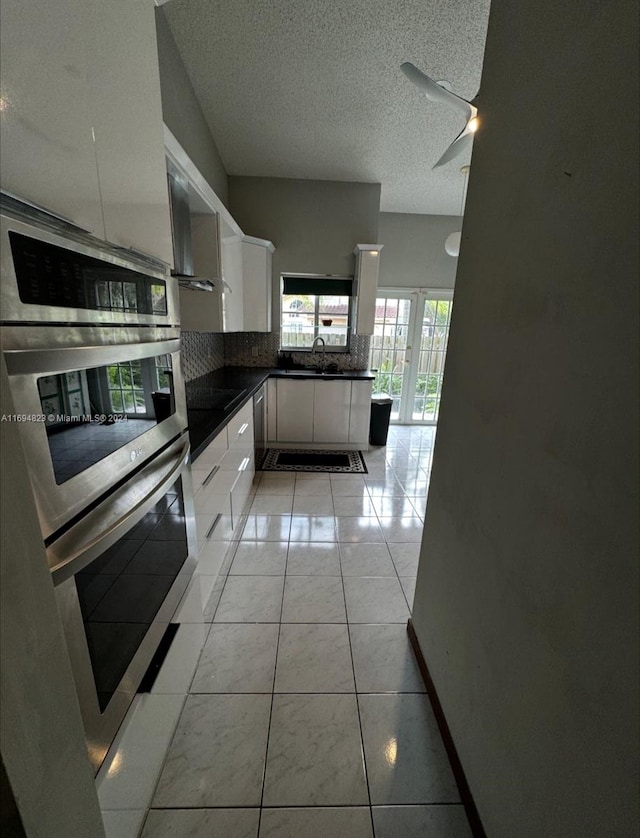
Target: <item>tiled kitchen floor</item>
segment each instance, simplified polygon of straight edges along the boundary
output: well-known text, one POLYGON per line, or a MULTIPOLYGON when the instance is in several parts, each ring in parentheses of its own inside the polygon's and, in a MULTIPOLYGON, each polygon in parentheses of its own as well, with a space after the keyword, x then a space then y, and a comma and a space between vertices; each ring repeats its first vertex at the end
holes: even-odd
POLYGON ((319 838, 467 838, 471 834, 405 629, 414 591, 433 444, 434 428, 391 426, 387 447, 366 453, 368 475, 263 473, 238 542, 208 544, 175 619, 181 626, 151 694, 138 695, 96 781, 108 838, 319 838))

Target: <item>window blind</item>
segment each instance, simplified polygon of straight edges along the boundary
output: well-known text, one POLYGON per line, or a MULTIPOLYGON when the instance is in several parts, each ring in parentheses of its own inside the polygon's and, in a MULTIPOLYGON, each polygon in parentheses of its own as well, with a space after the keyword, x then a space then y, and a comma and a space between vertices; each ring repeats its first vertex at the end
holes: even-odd
POLYGON ((283 293, 286 295, 293 295, 297 294, 306 295, 348 296, 354 296, 353 284, 353 278, 311 277, 305 277, 285 276, 283 279, 283 293))

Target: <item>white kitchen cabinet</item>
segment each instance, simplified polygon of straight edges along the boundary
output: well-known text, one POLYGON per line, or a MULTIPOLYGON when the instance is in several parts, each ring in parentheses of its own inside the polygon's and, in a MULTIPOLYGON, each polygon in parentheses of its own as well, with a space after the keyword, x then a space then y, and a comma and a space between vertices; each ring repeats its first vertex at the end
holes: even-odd
POLYGON ((362 447, 368 448, 371 405, 372 381, 368 380, 358 381, 353 380, 351 384, 351 396, 348 441, 362 447))
POLYGON ((310 442, 313 438, 314 414, 314 392, 315 382, 310 379, 277 379, 276 422, 276 440, 280 442, 310 442))
POLYGON ((223 468, 227 469, 230 476, 234 481, 230 491, 231 511, 234 529, 237 527, 251 490, 255 473, 254 449, 253 403, 250 399, 243 407, 230 421, 227 427, 229 443, 229 450, 223 468))
POLYGON ((295 442, 307 447, 316 444, 320 447, 368 448, 371 382, 365 380, 313 379, 291 377, 270 379, 267 388, 267 443, 282 447, 295 442))
POLYGON ((100 238, 144 252, 171 264, 172 258, 168 195, 166 181, 159 79, 153 5, 145 0, 60 0, 54 4, 36 4, 3 0, 1 38, 2 109, 1 118, 2 173, 1 188, 66 218, 100 238))
POLYGON ((166 170, 157 44, 153 3, 148 0, 107 0, 94 4, 89 30, 84 37, 92 37, 92 53, 89 65, 89 79, 93 111, 92 115, 106 239, 115 244, 144 252, 168 264, 173 262, 170 214, 166 170))
POLYGON ((355 249, 356 263, 355 277, 356 281, 356 313, 354 330, 356 334, 372 335, 374 331, 375 311, 378 282, 380 254, 383 244, 358 244, 355 249))
POLYGON ((221 268, 222 278, 226 284, 223 294, 223 331, 228 332, 235 332, 242 331, 244 327, 243 277, 242 250, 242 235, 228 224, 225 219, 220 219, 220 226, 221 268))
POLYGON ((277 379, 273 378, 267 379, 266 404, 266 437, 267 441, 277 441, 277 379))
POLYGON ((351 400, 351 381, 329 379, 325 380, 314 381, 314 391, 313 442, 332 443, 345 443, 349 441, 350 414, 351 400))
POLYGON ((207 447, 191 467, 192 480, 194 493, 194 504, 198 545, 202 546, 207 540, 221 538, 223 533, 230 536, 232 532, 230 493, 233 483, 228 472, 222 470, 222 464, 228 453, 228 439, 227 430, 225 427, 207 447))
POLYGON ((250 399, 199 456, 191 468, 194 491, 194 502, 199 546, 210 540, 225 540, 231 537, 241 522, 241 517, 251 492, 255 471, 253 421, 253 404, 250 399))
POLYGON ((2 80, 0 119, 0 145, 2 150, 1 187, 23 199, 39 205, 72 221, 100 238, 105 238, 92 128, 90 92, 87 75, 92 52, 91 39, 87 38, 97 4, 88 0, 59 0, 55 3, 26 3, 21 0, 3 0, 0 33, 0 72, 2 80))
POLYGON ((244 236, 242 244, 243 298, 243 331, 271 332, 272 288, 272 255, 275 249, 271 242, 244 236))

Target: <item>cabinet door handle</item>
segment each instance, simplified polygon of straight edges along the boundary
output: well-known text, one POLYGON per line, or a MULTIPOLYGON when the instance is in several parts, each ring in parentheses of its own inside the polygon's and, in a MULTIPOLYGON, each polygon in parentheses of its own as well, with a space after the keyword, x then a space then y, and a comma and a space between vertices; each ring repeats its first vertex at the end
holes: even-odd
POLYGON ((242 472, 245 471, 250 461, 250 457, 245 457, 238 468, 238 471, 242 472))
POLYGON ((202 486, 204 486, 208 485, 216 474, 220 469, 220 465, 216 465, 207 476, 203 482, 202 486))
POLYGON ((206 534, 205 539, 208 540, 212 537, 214 531, 222 516, 222 513, 218 513, 212 523, 209 529, 206 534))
POLYGON ((249 425, 248 423, 244 423, 240 428, 238 432, 238 436, 242 435, 248 429, 249 425))

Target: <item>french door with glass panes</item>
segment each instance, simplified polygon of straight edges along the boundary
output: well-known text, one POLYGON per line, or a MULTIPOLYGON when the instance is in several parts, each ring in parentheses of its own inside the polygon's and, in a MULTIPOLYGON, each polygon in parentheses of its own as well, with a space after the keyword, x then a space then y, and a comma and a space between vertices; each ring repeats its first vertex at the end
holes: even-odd
POLYGON ((451 318, 453 292, 441 290, 402 291, 379 289, 376 304, 375 326, 370 349, 370 368, 377 371, 374 392, 388 393, 393 400, 391 421, 402 424, 433 424, 437 423, 442 387, 445 358, 451 318))

